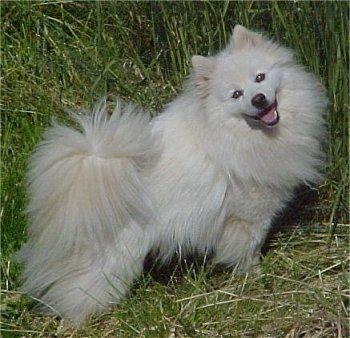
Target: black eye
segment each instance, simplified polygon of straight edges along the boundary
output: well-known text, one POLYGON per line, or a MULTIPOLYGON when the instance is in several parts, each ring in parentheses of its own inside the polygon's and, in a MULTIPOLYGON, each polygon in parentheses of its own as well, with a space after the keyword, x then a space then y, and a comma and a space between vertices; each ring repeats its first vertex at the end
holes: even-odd
POLYGON ((232 98, 237 99, 243 95, 243 91, 241 90, 235 90, 232 94, 232 98))
POLYGON ((257 83, 261 82, 265 79, 265 75, 264 73, 260 73, 256 75, 255 82, 257 82, 257 83))

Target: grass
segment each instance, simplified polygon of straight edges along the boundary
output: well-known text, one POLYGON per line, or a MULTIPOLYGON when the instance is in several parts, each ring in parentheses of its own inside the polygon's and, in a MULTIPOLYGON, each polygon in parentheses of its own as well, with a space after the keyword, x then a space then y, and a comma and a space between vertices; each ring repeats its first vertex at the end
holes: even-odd
POLYGON ((23 1, 1 1, 1 261, 1 336, 6 337, 289 337, 344 337, 348 336, 349 299, 348 138, 349 116, 348 49, 348 17, 349 5, 345 2, 119 2, 23 1), (173 275, 168 283, 161 284, 146 275, 134 288, 129 298, 108 313, 93 318, 79 329, 64 328, 57 319, 35 315, 28 307, 27 299, 16 292, 19 282, 20 269, 11 258, 25 240, 26 225, 23 213, 25 202, 23 179, 28 157, 52 118, 65 120, 64 108, 79 109, 90 105, 105 92, 116 94, 125 99, 141 103, 154 114, 181 89, 181 83, 188 72, 190 56, 194 54, 211 54, 223 47, 235 22, 255 29, 262 30, 294 49, 299 60, 322 80, 328 91, 330 102, 328 157, 324 182, 313 194, 317 197, 309 201, 308 195, 300 195, 302 207, 296 216, 293 208, 277 224, 289 224, 271 237, 263 263, 263 276, 251 278, 238 277, 229 272, 217 272, 204 269, 184 268, 181 279, 173 275))

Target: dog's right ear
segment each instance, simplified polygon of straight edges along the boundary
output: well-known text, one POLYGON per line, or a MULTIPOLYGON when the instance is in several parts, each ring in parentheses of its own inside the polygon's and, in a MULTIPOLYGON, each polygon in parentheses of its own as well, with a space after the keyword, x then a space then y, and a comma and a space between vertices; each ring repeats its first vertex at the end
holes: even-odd
POLYGON ((211 74, 212 74, 215 68, 215 62, 212 58, 208 57, 198 56, 200 55, 194 55, 191 60, 192 61, 193 73, 196 85, 201 88, 205 88, 209 79, 211 78, 211 74))

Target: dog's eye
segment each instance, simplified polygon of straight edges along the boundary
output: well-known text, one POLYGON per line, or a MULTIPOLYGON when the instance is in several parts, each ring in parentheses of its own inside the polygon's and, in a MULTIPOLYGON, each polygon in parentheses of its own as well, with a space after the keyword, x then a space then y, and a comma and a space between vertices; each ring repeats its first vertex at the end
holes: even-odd
POLYGON ((232 98, 237 99, 243 95, 243 91, 241 90, 235 90, 232 94, 232 98))
POLYGON ((260 73, 256 75, 255 82, 257 82, 257 83, 261 82, 265 79, 265 75, 264 73, 260 73))

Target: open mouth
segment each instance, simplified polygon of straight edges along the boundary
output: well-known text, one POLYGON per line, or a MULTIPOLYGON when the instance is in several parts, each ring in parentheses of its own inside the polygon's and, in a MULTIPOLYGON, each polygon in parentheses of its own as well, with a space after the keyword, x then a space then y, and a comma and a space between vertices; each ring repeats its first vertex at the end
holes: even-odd
POLYGON ((257 115, 253 116, 248 116, 251 118, 256 121, 260 122, 266 126, 271 127, 275 125, 279 122, 279 115, 277 109, 277 102, 274 102, 274 103, 265 108, 258 113, 257 115))

